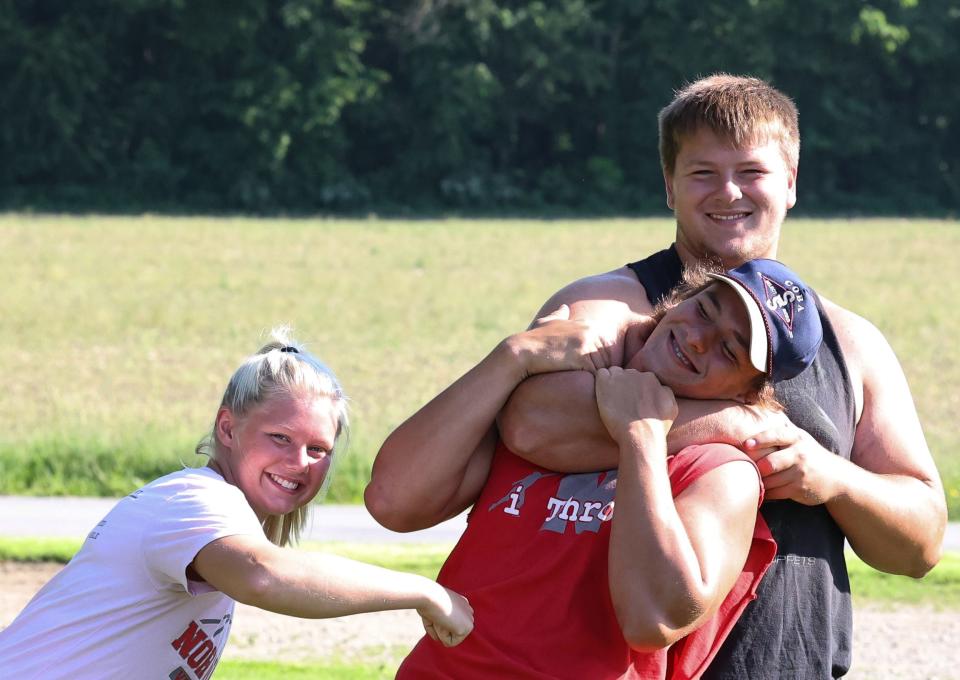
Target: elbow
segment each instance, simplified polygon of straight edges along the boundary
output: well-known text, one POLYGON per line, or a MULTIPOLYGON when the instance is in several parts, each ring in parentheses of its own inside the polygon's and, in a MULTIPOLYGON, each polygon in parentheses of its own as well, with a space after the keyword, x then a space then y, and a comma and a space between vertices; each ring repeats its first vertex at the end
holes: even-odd
POLYGON ((906 575, 916 579, 924 578, 940 561, 943 555, 943 535, 941 531, 939 540, 933 541, 930 546, 920 550, 910 569, 906 573, 906 575))
POLYGON ((405 493, 405 485, 400 481, 405 477, 396 469, 397 465, 406 466, 405 459, 400 450, 390 449, 392 434, 381 448, 372 466, 370 480, 364 490, 364 504, 370 515, 382 526, 395 532, 408 532, 422 527, 412 526, 412 518, 409 510, 411 501, 405 493))
POLYGON ((652 617, 640 617, 627 621, 621 622, 621 628, 625 641, 633 650, 643 653, 651 653, 668 647, 687 634, 686 626, 679 626, 675 623, 670 623, 663 620, 656 620, 652 617))
POLYGON ((618 621, 625 640, 631 648, 639 652, 653 652, 668 647, 689 633, 691 628, 706 612, 706 606, 696 598, 683 598, 683 603, 678 600, 670 603, 669 607, 659 606, 651 601, 642 606, 615 606, 618 621))
POLYGON ((914 568, 909 574, 912 578, 919 579, 925 577, 939 562, 942 557, 942 550, 937 550, 928 554, 924 555, 914 568))
POLYGON ((943 545, 948 519, 948 515, 945 500, 941 501, 943 497, 941 492, 937 497, 936 506, 931 513, 934 517, 933 521, 929 523, 931 529, 926 540, 920 544, 915 552, 915 557, 909 569, 905 574, 916 579, 923 578, 939 563, 943 556, 943 545))
POLYGON ((675 638, 666 627, 642 624, 638 625, 629 624, 625 625, 621 624, 621 628, 625 640, 632 649, 641 653, 652 653, 670 646, 679 636, 675 638))
POLYGON ((260 560, 251 558, 250 563, 243 569, 238 571, 239 577, 231 585, 231 592, 224 592, 233 599, 247 605, 270 611, 275 610, 271 603, 271 597, 278 592, 276 581, 270 568, 260 560))
POLYGON ((422 528, 414 523, 413 518, 409 514, 402 511, 402 504, 395 498, 390 488, 382 484, 374 477, 368 484, 364 492, 364 503, 368 512, 380 525, 392 531, 404 533, 422 528))
POLYGON ((501 414, 497 422, 500 439, 509 450, 523 458, 528 459, 543 447, 543 428, 532 426, 528 422, 524 423, 522 418, 517 415, 513 410, 501 414))

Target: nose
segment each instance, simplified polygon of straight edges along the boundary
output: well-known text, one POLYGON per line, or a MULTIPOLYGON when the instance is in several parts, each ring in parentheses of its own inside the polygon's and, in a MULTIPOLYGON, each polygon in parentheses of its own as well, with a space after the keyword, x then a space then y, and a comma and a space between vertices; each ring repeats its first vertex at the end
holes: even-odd
POLYGON ((696 325, 689 329, 686 337, 688 346, 694 351, 700 354, 706 353, 710 345, 712 337, 714 333, 713 329, 700 325, 696 325))
POLYGON ((311 460, 307 446, 302 446, 294 447, 291 457, 291 463, 299 470, 303 470, 308 468, 311 460))
POLYGON ((720 188, 720 193, 727 201, 732 202, 741 199, 743 195, 735 176, 731 174, 722 179, 722 185, 720 188))
POLYGON ((740 188, 740 184, 737 180, 737 173, 727 170, 716 173, 717 184, 715 186, 716 195, 728 203, 740 200, 743 196, 743 192, 740 188))

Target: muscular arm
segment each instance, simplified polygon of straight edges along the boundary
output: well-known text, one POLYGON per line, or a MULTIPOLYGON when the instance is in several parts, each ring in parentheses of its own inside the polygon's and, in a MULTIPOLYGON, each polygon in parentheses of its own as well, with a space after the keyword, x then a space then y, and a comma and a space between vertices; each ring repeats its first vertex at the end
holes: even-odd
POLYGON ((756 447, 774 447, 772 452, 754 456, 766 484, 768 499, 787 498, 810 505, 824 503, 857 554, 870 565, 885 572, 921 577, 940 560, 947 512, 941 480, 926 444, 904 374, 890 346, 880 332, 871 323, 825 300, 825 307, 838 334, 858 397, 859 416, 850 462, 825 450, 809 434, 790 426, 781 431, 764 432, 746 442, 748 453, 756 447))
POLYGON ((497 438, 492 425, 496 414, 517 382, 522 379, 522 373, 508 347, 501 344, 476 366, 404 422, 387 437, 374 460, 370 481, 365 491, 365 503, 372 516, 384 526, 396 531, 412 531, 431 526, 460 512, 474 501, 486 479, 497 438))
POLYGON ((842 465, 834 497, 827 501, 827 508, 846 535, 851 546, 864 561, 880 570, 920 577, 940 560, 947 515, 942 483, 926 443, 906 379, 894 352, 880 332, 871 323, 831 304, 828 308, 837 329, 849 365, 859 372, 863 387, 862 413, 858 422, 850 464, 838 458, 842 465))
POLYGON ((747 557, 757 513, 759 486, 757 474, 748 461, 727 463, 704 475, 674 499, 664 461, 654 463, 646 457, 627 454, 621 459, 616 496, 616 511, 612 527, 609 564, 611 595, 624 636, 635 649, 650 650, 665 647, 686 635, 715 613, 735 581, 747 557))
MULTIPOLYGON (((516 387, 497 419, 500 436, 511 451, 537 465, 560 472, 580 472, 616 468, 619 451, 600 420, 596 404, 593 373, 566 371, 531 376, 516 387)), ((611 365, 623 365, 623 358, 632 356, 643 340, 645 325, 652 310, 642 286, 631 271, 625 267, 620 269, 574 282, 551 297, 540 312, 567 303, 572 318, 607 327, 608 336, 617 336, 610 353, 611 365)), ((781 424, 784 416, 726 401, 678 400, 679 414, 668 436, 668 444, 671 454, 693 443, 720 442, 738 445, 751 434, 781 424)))
MULTIPOLYGON (((617 467, 620 451, 600 419, 595 397, 593 373, 567 371, 533 376, 525 380, 514 390, 498 419, 501 436, 511 451, 533 463, 558 472, 581 472, 610 469, 617 467)), ((691 444, 714 442, 736 445, 761 430, 775 427, 787 421, 784 415, 729 401, 694 400, 680 399, 678 416, 667 436, 668 451, 672 454, 691 444)))
POLYGON ((409 531, 431 526, 461 511, 473 503, 486 479, 497 438, 494 426, 495 417, 516 385, 529 375, 551 370, 594 369, 596 364, 607 362, 605 338, 584 322, 566 320, 568 310, 563 306, 556 314, 541 318, 531 330, 508 337, 476 366, 405 421, 384 442, 374 462, 370 482, 365 491, 365 502, 370 513, 383 525, 397 531, 409 531))
MULTIPOLYGON (((619 452, 597 414, 593 374, 581 372, 555 372, 530 377, 518 385, 497 418, 499 435, 511 451, 537 465, 561 472, 575 472, 616 468, 619 452)), ((638 339, 627 339, 626 327, 653 311, 643 287, 628 268, 622 268, 576 281, 554 294, 544 305, 538 315, 561 304, 569 305, 571 318, 598 320, 616 330, 615 351, 611 353, 611 365, 622 366, 624 357, 635 351, 638 339)))
POLYGON ((625 639, 636 649, 650 651, 667 646, 692 631, 717 610, 742 569, 748 553, 756 517, 760 489, 756 472, 747 461, 724 464, 704 474, 674 499, 667 468, 664 435, 670 423, 660 419, 670 416, 668 405, 673 396, 650 375, 612 370, 609 379, 604 371, 598 376, 597 393, 603 420, 617 443, 620 455, 616 494, 616 509, 611 530, 609 569, 611 598, 625 639))

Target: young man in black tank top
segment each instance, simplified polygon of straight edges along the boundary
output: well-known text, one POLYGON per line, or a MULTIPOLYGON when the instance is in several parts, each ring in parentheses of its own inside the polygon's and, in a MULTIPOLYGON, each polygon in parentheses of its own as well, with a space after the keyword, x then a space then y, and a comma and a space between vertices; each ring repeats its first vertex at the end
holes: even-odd
MULTIPOLYGON (((852 630, 849 586, 843 554, 844 537, 863 560, 880 571, 921 577, 939 561, 946 516, 942 484, 928 449, 903 372, 887 341, 872 323, 826 300, 822 300, 824 341, 817 359, 807 371, 777 388, 777 397, 786 407, 789 422, 757 424, 743 408, 705 416, 696 429, 743 447, 757 462, 765 480, 767 501, 762 511, 779 544, 778 561, 763 580, 758 599, 747 610, 704 678, 738 679, 842 677, 851 664, 852 630)), ((799 145, 797 112, 790 99, 761 80, 721 75, 702 79, 682 89, 660 115, 660 148, 667 200, 677 219, 676 241, 669 249, 616 270, 574 282, 545 302, 544 311, 569 304, 572 317, 606 324, 613 358, 628 340, 621 331, 634 313, 645 313, 679 278, 682 267, 700 260, 715 260, 730 268, 754 257, 776 257, 783 220, 795 203, 799 145)), ((530 378, 517 389, 499 420, 501 436, 511 449, 532 461, 560 471, 602 469, 616 459, 593 406, 592 375, 581 373, 562 373, 530 378), (585 461, 585 449, 596 454, 585 461)))

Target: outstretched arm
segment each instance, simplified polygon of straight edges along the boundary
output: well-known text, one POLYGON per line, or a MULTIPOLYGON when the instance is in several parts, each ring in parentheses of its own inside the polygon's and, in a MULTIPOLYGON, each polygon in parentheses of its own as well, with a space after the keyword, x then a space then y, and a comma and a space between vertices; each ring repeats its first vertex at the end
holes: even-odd
POLYGON ((459 644, 473 628, 473 611, 465 598, 422 576, 395 571, 329 554, 308 553, 277 547, 261 536, 235 535, 215 540, 200 550, 191 567, 213 587, 240 602, 278 613, 305 618, 325 618, 392 609, 416 609, 423 619, 425 628, 433 638, 448 646, 459 644))
POLYGON ((368 510, 384 526, 399 531, 409 531, 431 526, 461 511, 473 503, 486 479, 496 441, 494 419, 515 386, 529 375, 552 370, 593 369, 607 361, 605 340, 587 323, 566 320, 568 309, 563 305, 557 313, 540 319, 532 329, 507 338, 476 366, 418 411, 388 436, 375 459, 365 498, 368 510))
POLYGON ((852 548, 867 563, 882 571, 920 577, 929 571, 940 559, 947 515, 941 480, 926 443, 903 371, 887 341, 871 323, 825 300, 824 304, 838 335, 855 386, 862 388, 858 396, 859 417, 850 462, 825 450, 809 434, 790 425, 760 433, 746 442, 747 451, 756 461, 764 477, 768 499, 789 498, 808 505, 823 503, 844 532, 852 548))
POLYGON ((748 462, 722 465, 701 476, 674 499, 667 468, 665 437, 677 408, 670 390, 660 385, 652 374, 613 369, 597 373, 597 398, 603 422, 618 445, 620 457, 609 557, 610 590, 618 620, 628 643, 637 650, 650 651, 665 647, 692 631, 716 611, 734 583, 746 559, 752 537, 760 491, 757 474, 748 462))

